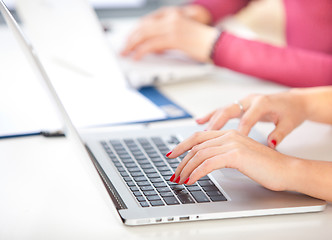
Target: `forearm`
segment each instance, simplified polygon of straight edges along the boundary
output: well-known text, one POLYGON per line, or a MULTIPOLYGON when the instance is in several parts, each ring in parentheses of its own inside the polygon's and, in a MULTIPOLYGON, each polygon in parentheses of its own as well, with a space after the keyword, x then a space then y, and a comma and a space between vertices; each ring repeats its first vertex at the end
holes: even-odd
POLYGON ((319 161, 299 159, 297 158, 290 158, 289 163, 287 184, 288 186, 286 190, 299 192, 318 198, 326 200, 332 202, 332 162, 319 161))
POLYGON ((257 41, 248 40, 237 37, 225 31, 215 46, 213 58, 214 63, 219 66, 224 67, 243 73, 282 84, 294 87, 303 87, 324 86, 332 84, 332 56, 327 54, 296 48, 286 47, 288 48, 282 48, 274 46, 257 41))
POLYGON ((326 87, 319 87, 303 89, 292 89, 290 92, 296 97, 300 98, 303 106, 306 113, 307 119, 312 121, 324 123, 328 124, 332 124, 332 86, 328 86, 326 87))
POLYGON ((229 15, 234 14, 236 13, 247 5, 250 1, 251 0, 195 0, 191 2, 191 5, 196 5, 200 6, 205 9, 210 13, 210 20, 209 24, 214 24, 216 23, 223 18, 229 15))

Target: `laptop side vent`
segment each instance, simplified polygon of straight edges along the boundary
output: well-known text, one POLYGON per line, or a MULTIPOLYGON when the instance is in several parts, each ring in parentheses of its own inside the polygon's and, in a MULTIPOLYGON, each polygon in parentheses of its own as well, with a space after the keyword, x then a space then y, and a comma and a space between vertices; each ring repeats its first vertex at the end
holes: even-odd
POLYGON ((91 159, 99 174, 102 180, 104 185, 108 192, 117 210, 123 209, 127 209, 127 207, 120 196, 117 191, 113 185, 109 180, 107 176, 94 156, 88 147, 89 146, 85 146, 89 154, 91 159))

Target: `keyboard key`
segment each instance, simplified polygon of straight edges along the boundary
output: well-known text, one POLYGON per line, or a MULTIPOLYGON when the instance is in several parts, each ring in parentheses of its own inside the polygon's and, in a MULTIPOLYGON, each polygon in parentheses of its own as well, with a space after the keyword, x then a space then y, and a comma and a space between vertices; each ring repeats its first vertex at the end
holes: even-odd
POLYGON ((176 159, 169 159, 166 161, 170 164, 177 164, 178 165, 180 161, 176 159))
POLYGON ((220 196, 210 196, 210 197, 213 202, 222 201, 227 201, 227 199, 222 195, 220 196))
POLYGON ((131 172, 132 177, 140 177, 145 175, 141 172, 131 172))
POLYGON ((162 166, 164 167, 158 167, 156 168, 160 171, 170 171, 170 168, 166 166, 162 166))
POLYGON ((159 155, 155 157, 150 157, 151 161, 156 163, 157 162, 164 162, 164 161, 163 157, 162 159, 159 155))
POLYGON ((174 184, 176 185, 172 185, 170 186, 172 190, 173 189, 175 191, 180 191, 184 189, 185 187, 182 185, 174 184))
POLYGON ((140 172, 141 171, 140 168, 136 167, 132 167, 134 168, 128 168, 127 170, 130 172, 140 172))
POLYGON ((137 163, 131 162, 129 163, 124 163, 124 165, 128 168, 139 167, 135 164, 137 163))
POLYGON ((185 193, 181 194, 178 194, 177 196, 181 202, 183 204, 187 204, 194 203, 194 201, 189 194, 185 193))
POLYGON ((137 185, 141 187, 144 186, 151 186, 150 182, 148 181, 140 181, 142 182, 137 182, 137 185))
POLYGON ((142 164, 140 165, 142 169, 146 169, 153 168, 153 165, 149 163, 147 164, 142 164))
POLYGON ((172 176, 174 174, 170 174, 168 175, 164 175, 163 177, 166 181, 170 181, 169 180, 172 176))
POLYGON ((163 162, 158 162, 154 164, 156 167, 166 167, 167 165, 163 162))
POLYGON ((126 182, 132 181, 131 177, 127 176, 129 177, 125 177, 123 178, 125 181, 126 182))
POLYGON ((181 143, 180 142, 176 136, 171 136, 170 140, 168 140, 168 143, 177 145, 177 144, 181 143))
POLYGON ((145 196, 147 196, 158 195, 156 191, 154 190, 150 190, 152 191, 145 191, 143 192, 145 196))
POLYGON ((210 186, 214 186, 214 183, 210 180, 206 180, 202 181, 198 181, 198 184, 203 187, 210 186))
POLYGON ((140 202, 145 202, 145 198, 143 196, 139 196, 135 198, 140 202))
POLYGON ((139 191, 138 187, 134 186, 130 187, 131 191, 139 191))
POLYGON ((165 181, 160 177, 156 178, 151 178, 150 180, 152 183, 163 182, 165 181))
POLYGON ((151 158, 157 158, 161 156, 156 152, 150 152, 152 153, 148 153, 148 156, 151 158))
POLYGON ((117 168, 122 166, 122 165, 119 161, 115 161, 113 162, 114 164, 117 168))
POLYGON ((135 191, 132 193, 136 196, 134 197, 138 197, 143 196, 141 192, 139 191, 135 191))
POLYGON ((206 195, 202 192, 194 191, 196 192, 191 192, 192 195, 198 203, 209 202, 210 202, 206 195))
POLYGON ((195 191, 201 191, 201 188, 197 186, 187 186, 186 189, 187 187, 188 191, 192 192, 195 191))
POLYGON ((163 198, 166 197, 174 197, 174 194, 170 191, 168 192, 160 192, 160 194, 163 198))
POLYGON ((202 189, 207 192, 210 191, 208 192, 214 191, 218 191, 218 188, 214 185, 212 186, 203 186, 202 189))
POLYGON ((143 207, 149 207, 149 206, 148 202, 144 201, 146 202, 140 202, 140 205, 143 207))
POLYGON ((158 183, 153 183, 154 187, 158 188, 161 187, 167 187, 167 184, 163 182, 156 182, 158 183))
POLYGON ((162 171, 159 173, 163 176, 168 176, 168 175, 172 176, 173 174, 173 172, 171 171, 162 171))
POLYGON ((124 177, 128 177, 130 175, 126 172, 120 172, 121 176, 124 177))
POLYGON ((164 203, 160 200, 158 201, 152 201, 150 202, 151 206, 164 206, 164 203))
POLYGON ((157 195, 153 195, 151 196, 147 196, 147 199, 150 201, 154 201, 161 200, 161 198, 157 195))
POLYGON ((167 205, 175 205, 179 204, 178 200, 174 197, 165 197, 163 198, 167 205))
POLYGON ((157 178, 161 176, 157 173, 150 173, 146 175, 149 177, 147 178, 157 178))
POLYGON ((136 186, 134 182, 132 181, 128 181, 127 184, 129 187, 136 186))
POLYGON ((119 172, 124 172, 126 170, 121 166, 116 168, 118 169, 119 172))
POLYGON ((144 176, 140 176, 138 177, 133 177, 136 182, 148 181, 146 180, 148 179, 144 176))
POLYGON ((157 190, 159 192, 167 192, 171 190, 167 187, 158 187, 157 190))
POLYGON ((212 196, 223 196, 223 194, 218 190, 214 191, 207 191, 206 194, 211 197, 212 196))
POLYGON ((148 164, 150 164, 150 161, 146 158, 145 157, 143 158, 137 159, 136 157, 136 159, 139 165, 148 164))
POLYGON ((157 172, 154 168, 150 168, 148 169, 144 169, 144 171, 146 174, 151 173, 157 173, 157 172))
POLYGON ((146 186, 140 186, 140 189, 143 191, 149 191, 154 190, 154 187, 150 185, 146 186))

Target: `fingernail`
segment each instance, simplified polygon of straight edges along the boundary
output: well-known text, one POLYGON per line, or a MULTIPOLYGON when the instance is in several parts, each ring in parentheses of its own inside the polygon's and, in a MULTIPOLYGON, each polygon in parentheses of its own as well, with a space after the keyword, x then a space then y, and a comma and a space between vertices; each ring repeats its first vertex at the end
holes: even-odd
POLYGON ((175 178, 175 174, 173 174, 171 178, 170 177, 169 181, 173 182, 174 178, 175 178))
POLYGON ((172 153, 172 151, 171 151, 165 155, 167 156, 165 157, 169 157, 172 153))
POLYGON ((274 148, 275 146, 276 148, 277 143, 275 139, 274 138, 271 142, 274 148))
POLYGON ((179 183, 180 179, 180 176, 178 176, 175 182, 178 183, 179 183))
POLYGON ((190 178, 188 177, 186 181, 183 183, 186 184, 189 182, 190 178))

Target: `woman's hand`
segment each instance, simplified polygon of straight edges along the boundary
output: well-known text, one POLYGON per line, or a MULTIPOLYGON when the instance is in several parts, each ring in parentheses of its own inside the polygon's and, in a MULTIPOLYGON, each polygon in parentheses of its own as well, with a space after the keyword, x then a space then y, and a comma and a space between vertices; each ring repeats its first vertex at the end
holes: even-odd
POLYGON ((209 61, 209 57, 212 45, 219 32, 214 28, 206 25, 203 23, 208 17, 200 15, 194 14, 195 11, 189 9, 172 7, 173 8, 164 8, 142 19, 141 22, 137 28, 129 37, 126 45, 122 52, 122 55, 127 56, 131 54, 134 59, 139 60, 144 56, 151 53, 161 53, 166 50, 175 49, 183 51, 191 57, 199 61, 204 62, 209 61))
POLYGON ((287 182, 286 184, 289 168, 290 158, 278 152, 259 143, 235 130, 227 131, 208 131, 196 133, 175 147, 168 156, 170 158, 175 158, 187 151, 191 150, 179 165, 175 172, 175 176, 171 177, 179 184, 193 184, 202 177, 217 169, 226 168, 233 168, 238 170, 260 184, 269 189, 279 191, 286 190, 287 182))
POLYGON ((268 136, 268 143, 270 147, 275 148, 288 134, 305 120, 308 118, 305 101, 303 95, 288 91, 290 92, 268 95, 251 95, 241 100, 240 103, 243 107, 242 111, 238 104, 234 104, 216 110, 202 118, 195 120, 200 124, 208 123, 207 130, 215 130, 220 129, 231 119, 236 118, 240 118, 240 121, 238 129, 243 135, 248 135, 251 129, 258 121, 273 122, 276 127, 268 136))

